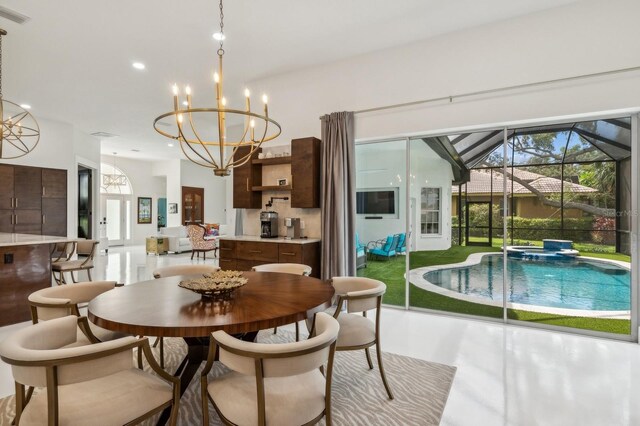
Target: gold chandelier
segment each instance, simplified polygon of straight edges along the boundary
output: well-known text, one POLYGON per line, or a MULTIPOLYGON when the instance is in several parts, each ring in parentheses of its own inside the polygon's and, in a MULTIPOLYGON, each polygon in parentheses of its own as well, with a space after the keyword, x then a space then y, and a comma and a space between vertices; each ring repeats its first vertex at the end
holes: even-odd
POLYGON ((223 93, 223 67, 224 17, 222 0, 219 4, 220 16, 220 32, 217 38, 221 42, 217 51, 218 59, 218 69, 213 75, 216 91, 216 107, 208 108, 196 108, 192 106, 192 91, 188 85, 184 89, 186 100, 181 103, 180 93, 177 85, 173 85, 173 111, 158 116, 154 121, 154 127, 157 132, 168 138, 179 141, 183 153, 191 161, 201 166, 211 168, 216 176, 229 176, 231 168, 240 166, 248 162, 252 155, 265 142, 275 139, 281 132, 281 126, 268 115, 267 95, 263 95, 262 100, 264 105, 262 114, 251 111, 250 91, 245 88, 245 110, 227 108, 227 101, 223 93), (232 120, 240 118, 243 123, 243 135, 235 140, 228 140, 226 126, 227 116, 232 120), (172 131, 160 129, 159 126, 173 125, 162 121, 167 118, 176 123, 172 131), (239 147, 249 147, 249 151, 236 156, 239 147), (274 128, 270 132, 270 124, 274 128))
POLYGON ((40 130, 37 122, 33 116, 27 111, 25 107, 4 99, 2 92, 2 37, 8 33, 4 30, 0 28, 0 118, 2 121, 2 130, 0 133, 0 159, 12 159, 21 157, 32 151, 38 143, 40 135, 40 130))
POLYGON ((105 190, 105 192, 109 192, 109 187, 115 187, 120 193, 121 191, 119 187, 128 185, 127 178, 116 166, 116 157, 117 153, 113 151, 113 166, 112 173, 109 174, 105 173, 102 174, 102 186, 105 190))

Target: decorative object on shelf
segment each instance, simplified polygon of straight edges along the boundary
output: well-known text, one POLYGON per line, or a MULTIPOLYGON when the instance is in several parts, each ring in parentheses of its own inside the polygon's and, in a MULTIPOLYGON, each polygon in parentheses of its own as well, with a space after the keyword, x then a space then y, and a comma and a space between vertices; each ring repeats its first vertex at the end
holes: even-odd
POLYGON ((137 211, 138 215, 137 224, 152 224, 152 198, 148 197, 138 197, 138 209, 137 211))
POLYGON ((19 105, 5 99, 2 93, 2 36, 7 35, 6 30, 0 29, 0 118, 2 121, 2 130, 0 134, 0 159, 14 159, 26 155, 36 147, 39 141, 40 135, 39 125, 35 119, 27 110, 30 107, 26 105, 19 105))
POLYGON ((176 203, 169 203, 169 214, 177 214, 178 212, 178 204, 176 203))
POLYGON ((105 192, 109 192, 109 187, 119 187, 128 185, 126 174, 125 176, 116 166, 116 157, 117 153, 113 151, 113 173, 110 174, 106 173, 102 173, 102 186, 105 190, 105 192))
POLYGON ((227 108, 227 102, 223 92, 223 71, 222 60, 225 52, 223 48, 224 38, 223 7, 222 0, 219 5, 220 15, 220 45, 217 51, 218 59, 218 70, 213 74, 216 90, 216 106, 207 108, 196 108, 192 106, 192 92, 189 86, 185 87, 186 103, 186 108, 182 107, 182 103, 179 98, 179 90, 177 85, 173 85, 173 99, 174 107, 173 111, 158 116, 154 121, 154 127, 157 132, 169 138, 179 141, 183 153, 191 161, 201 166, 211 168, 216 176, 229 176, 231 168, 240 166, 248 162, 253 154, 265 142, 275 139, 281 132, 281 126, 268 115, 267 96, 263 94, 264 114, 251 112, 250 95, 249 89, 245 89, 245 110, 227 108), (244 122, 244 131, 241 137, 235 141, 227 141, 226 122, 227 114, 233 117, 241 117, 244 122), (216 124, 208 132, 201 128, 196 130, 196 124, 207 118, 213 118, 216 124), (234 159, 236 151, 243 146, 251 147, 248 155, 234 159), (159 128, 171 123, 163 119, 170 119, 175 120, 175 127, 173 131, 166 131, 159 128), (270 133, 270 124, 276 127, 270 133))
POLYGON ((238 288, 246 284, 248 280, 242 276, 244 272, 232 270, 221 270, 208 274, 204 274, 202 278, 198 278, 189 280, 181 281, 179 286, 199 294, 205 298, 222 298, 230 295, 238 288))
POLYGON ((288 179, 284 178, 281 178, 277 180, 278 185, 280 186, 284 186, 288 185, 288 179))

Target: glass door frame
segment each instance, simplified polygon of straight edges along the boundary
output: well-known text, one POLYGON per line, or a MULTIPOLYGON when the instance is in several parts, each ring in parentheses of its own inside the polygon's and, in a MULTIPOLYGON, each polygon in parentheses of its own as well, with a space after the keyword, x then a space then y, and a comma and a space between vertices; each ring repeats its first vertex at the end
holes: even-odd
MULTIPOLYGON (((527 120, 509 123, 502 126, 468 127, 457 129, 433 131, 389 138, 355 140, 355 144, 369 144, 394 141, 405 142, 406 159, 405 190, 410 195, 411 160, 410 145, 411 140, 427 137, 445 136, 455 134, 497 130, 503 131, 503 145, 504 155, 503 172, 506 177, 508 165, 507 144, 508 131, 513 128, 561 124, 574 120, 583 121, 612 118, 623 116, 631 116, 631 182, 637 183, 636 187, 631 189, 631 207, 633 218, 631 222, 631 290, 630 335, 625 335, 574 328, 509 319, 507 315, 506 298, 506 285, 507 273, 503 274, 503 319, 498 319, 467 314, 440 311, 410 306, 410 291, 409 274, 411 249, 408 249, 405 261, 405 310, 414 310, 434 314, 510 324, 561 332, 625 341, 638 342, 639 333, 638 308, 640 304, 639 278, 640 274, 639 253, 640 208, 639 204, 640 192, 640 132, 640 109, 630 109, 607 113, 582 114, 578 116, 567 116, 557 119, 527 120)), ((503 263, 506 271, 506 248, 508 209, 503 209, 503 263)), ((410 204, 411 196, 406 196, 405 201, 405 219, 406 233, 410 232, 410 204)), ((503 193, 503 206, 508 204, 506 187, 503 193)), ((383 304, 387 308, 403 309, 401 306, 383 304)))
MULTIPOLYGON (((108 222, 107 207, 108 200, 118 200, 120 204, 120 238, 117 240, 113 240, 109 239, 109 247, 125 245, 131 238, 132 223, 132 201, 132 195, 108 194, 103 194, 100 195, 104 201, 104 216, 108 222)), ((105 228, 105 237, 108 237, 108 228, 105 228)), ((108 227, 108 223, 105 225, 108 227)))

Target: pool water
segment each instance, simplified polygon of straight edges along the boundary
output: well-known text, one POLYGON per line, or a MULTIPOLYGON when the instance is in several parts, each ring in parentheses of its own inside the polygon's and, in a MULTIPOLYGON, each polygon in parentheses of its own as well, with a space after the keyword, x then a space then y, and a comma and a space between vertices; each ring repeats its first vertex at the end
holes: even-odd
MULTIPOLYGON (((628 270, 609 263, 578 259, 535 261, 507 258, 508 283, 507 296, 508 302, 550 307, 587 310, 626 311, 630 310, 630 274, 628 270)), ((462 294, 473 295, 502 302, 503 287, 503 262, 502 255, 485 255, 479 264, 467 267, 438 270, 425 273, 424 278, 433 284, 462 294)))

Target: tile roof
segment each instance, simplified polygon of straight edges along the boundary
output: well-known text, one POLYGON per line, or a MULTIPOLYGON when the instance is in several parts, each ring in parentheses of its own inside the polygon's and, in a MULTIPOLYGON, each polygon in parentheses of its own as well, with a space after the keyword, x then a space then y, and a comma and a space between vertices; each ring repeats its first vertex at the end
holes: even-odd
MULTIPOLYGON (((492 174, 488 171, 480 170, 471 170, 471 176, 470 180, 467 184, 467 194, 487 194, 492 192, 492 188, 494 194, 502 194, 503 182, 502 174, 497 171, 492 174)), ((562 188, 562 181, 556 178, 548 177, 532 172, 515 169, 513 171, 514 176, 527 182, 533 187, 543 193, 549 194, 554 193, 560 193, 562 188)), ((565 193, 569 192, 574 193, 597 193, 596 189, 567 181, 565 181, 565 193)), ((513 180, 513 194, 532 194, 532 192, 517 182, 513 180)), ((512 190, 511 182, 508 178, 507 183, 507 193, 510 194, 512 190)), ((455 194, 458 192, 458 187, 454 185, 451 192, 455 194)))

